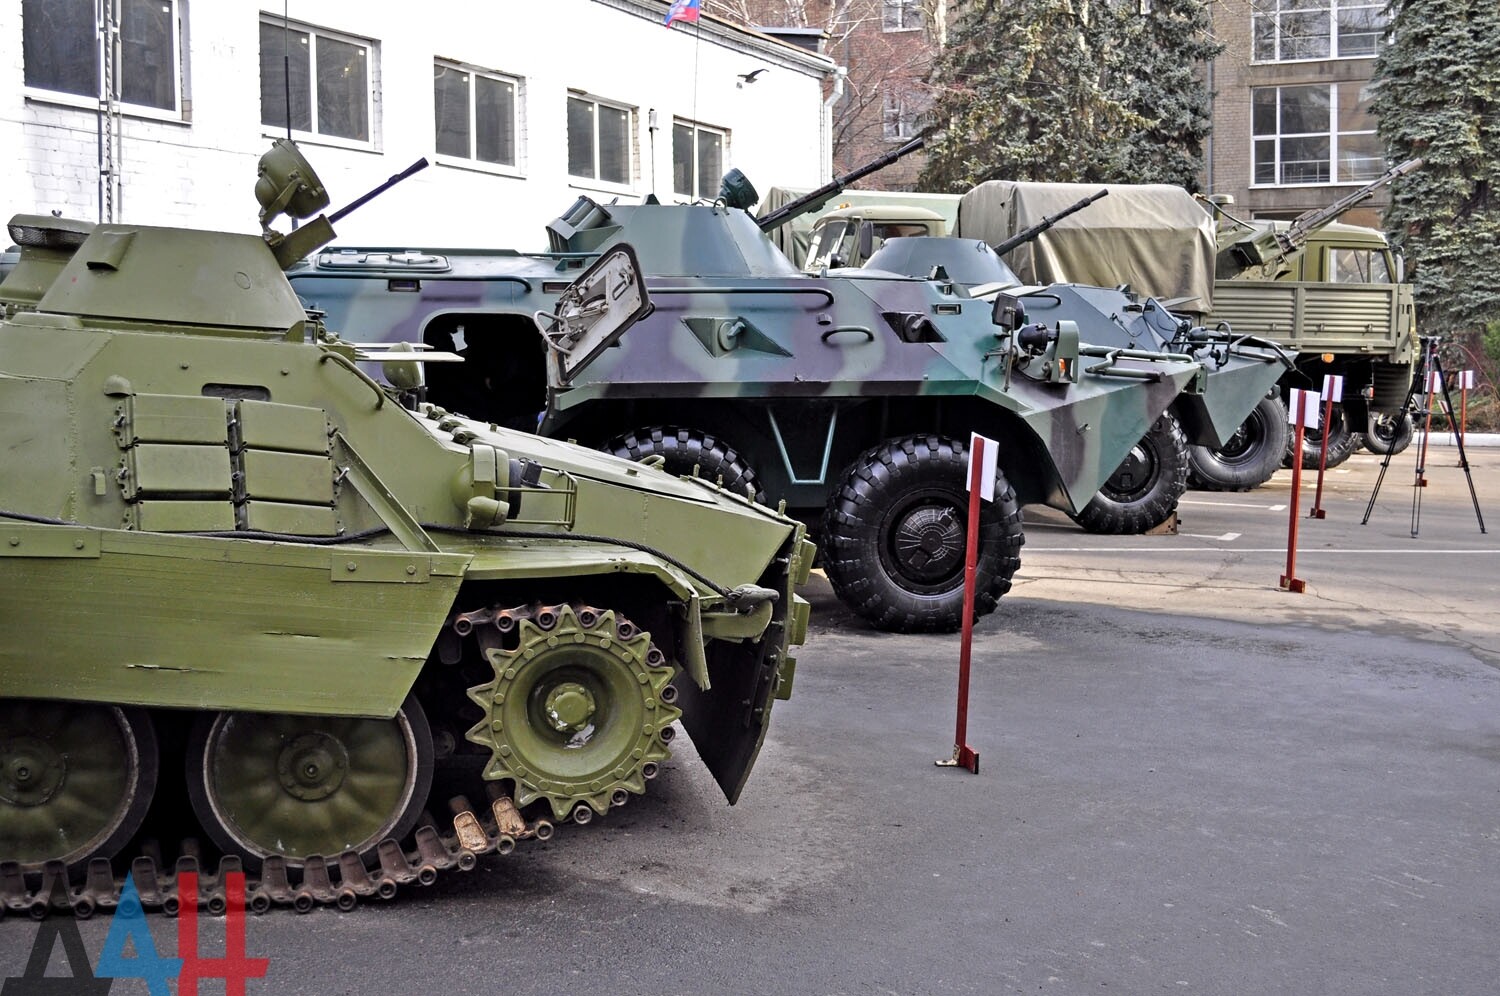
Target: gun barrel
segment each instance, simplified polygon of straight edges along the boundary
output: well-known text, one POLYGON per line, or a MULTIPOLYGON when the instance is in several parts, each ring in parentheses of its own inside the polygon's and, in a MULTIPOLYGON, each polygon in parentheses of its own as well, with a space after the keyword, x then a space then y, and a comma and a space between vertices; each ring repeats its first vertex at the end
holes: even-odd
POLYGON ((1413 158, 1391 167, 1370 183, 1323 207, 1305 212, 1293 220, 1286 230, 1278 235, 1277 240, 1285 253, 1293 251, 1302 245, 1313 231, 1335 220, 1371 196, 1378 190, 1398 178, 1419 168, 1424 163, 1421 158, 1413 158))
POLYGON ((919 137, 894 150, 879 157, 791 201, 764 217, 756 220, 761 231, 772 231, 799 215, 817 209, 851 183, 888 166, 925 145, 925 139, 919 137))
POLYGON ((1105 188, 1076 202, 1054 216, 1045 216, 1043 220, 999 243, 991 247, 997 255, 1002 256, 1021 245, 1033 240, 1065 218, 1079 211, 1109 194, 1109 190, 1105 188))
POLYGON ((379 185, 333 213, 328 218, 329 224, 337 222, 378 195, 430 165, 425 157, 418 160, 401 172, 392 176, 379 185))

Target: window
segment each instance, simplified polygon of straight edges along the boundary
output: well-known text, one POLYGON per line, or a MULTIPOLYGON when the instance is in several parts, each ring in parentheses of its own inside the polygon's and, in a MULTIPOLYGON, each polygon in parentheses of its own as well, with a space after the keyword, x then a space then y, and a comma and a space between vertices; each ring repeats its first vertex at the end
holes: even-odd
POLYGON ((1252 0, 1253 58, 1256 62, 1371 57, 1378 53, 1387 24, 1384 0, 1252 0))
POLYGON ((1339 248, 1330 248, 1330 265, 1327 270, 1332 274, 1332 282, 1362 284, 1388 284, 1393 282, 1384 251, 1365 249, 1339 248))
POLYGON ((888 140, 901 140, 914 137, 923 125, 923 114, 915 108, 911 97, 898 97, 887 95, 884 100, 882 125, 883 137, 888 140))
POLYGON ((675 193, 689 197, 709 199, 717 196, 719 183, 723 173, 726 133, 692 123, 678 121, 673 125, 673 164, 675 193))
POLYGON ((572 177, 598 180, 613 184, 628 185, 631 181, 631 110, 582 97, 569 96, 567 106, 568 171, 572 177))
POLYGON ((1253 184, 1260 185, 1290 185, 1364 182, 1379 176, 1385 165, 1383 148, 1376 135, 1366 93, 1359 83, 1260 88, 1252 90, 1253 184))
POLYGON ((441 155, 512 167, 517 164, 516 141, 516 100, 518 81, 512 78, 438 62, 434 66, 434 89, 436 140, 436 152, 441 155))
POLYGON ((882 26, 884 31, 893 31, 917 29, 924 27, 924 17, 920 0, 883 0, 883 19, 882 26))
MULTIPOLYGON (((98 99, 106 82, 102 78, 100 51, 101 33, 94 0, 23 0, 23 55, 26 86, 98 99)), ((119 59, 113 86, 118 99, 125 103, 174 112, 178 110, 179 76, 178 12, 179 0, 119 0, 119 59)))
POLYGON ((373 42, 332 34, 316 29, 294 25, 284 26, 279 19, 260 22, 261 124, 274 128, 287 128, 290 110, 290 127, 296 131, 367 143, 372 141, 371 114, 373 42))

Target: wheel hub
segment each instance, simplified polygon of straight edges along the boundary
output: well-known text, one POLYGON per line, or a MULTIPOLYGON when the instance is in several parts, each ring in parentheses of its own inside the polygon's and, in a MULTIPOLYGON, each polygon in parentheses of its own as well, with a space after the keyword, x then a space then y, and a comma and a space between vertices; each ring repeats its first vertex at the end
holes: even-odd
POLYGON ((24 807, 32 807, 44 804, 51 799, 62 785, 66 777, 67 769, 65 758, 52 746, 34 737, 24 735, 10 738, 0 743, 0 800, 24 807))
POLYGON ((306 801, 314 801, 326 798, 336 792, 343 783, 349 764, 348 752, 339 740, 323 732, 315 731, 297 736, 282 749, 277 760, 278 779, 283 788, 293 797, 306 801))
POLYGON ((902 572, 919 582, 928 583, 942 579, 951 574, 962 561, 965 547, 964 528, 952 506, 927 505, 910 510, 901 517, 892 533, 892 541, 897 563, 902 572))
POLYGON ((492 750, 484 778, 514 781, 517 806, 546 798, 558 820, 573 815, 581 805, 602 815, 622 793, 644 794, 646 765, 658 766, 671 755, 666 745, 673 735, 672 724, 682 713, 661 698, 676 671, 643 631, 613 611, 567 604, 477 611, 460 616, 465 631, 474 633, 494 670, 494 681, 468 689, 468 696, 485 711, 484 719, 467 732, 468 740, 492 750))
POLYGON ((1144 447, 1137 443, 1132 449, 1120 466, 1106 483, 1106 489, 1118 498, 1131 498, 1149 488, 1156 472, 1156 462, 1153 455, 1144 447))

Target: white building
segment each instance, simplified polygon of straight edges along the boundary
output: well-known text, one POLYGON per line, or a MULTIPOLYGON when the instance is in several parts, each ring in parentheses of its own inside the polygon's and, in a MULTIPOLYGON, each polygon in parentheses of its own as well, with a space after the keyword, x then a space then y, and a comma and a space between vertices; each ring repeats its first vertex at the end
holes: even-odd
POLYGON ((340 243, 544 248, 543 224, 564 211, 578 195, 635 200, 654 191, 663 201, 715 196, 720 173, 737 165, 763 190, 773 185, 810 186, 827 179, 829 134, 822 92, 832 61, 763 35, 710 19, 664 28, 667 0, 361 0, 69 0, 0 0, 0 214, 55 212, 83 219, 256 231, 255 165, 272 138, 285 136, 289 106, 293 133, 338 207, 424 156, 434 164, 338 224, 340 243), (100 22, 113 20, 117 44, 101 46, 100 22))

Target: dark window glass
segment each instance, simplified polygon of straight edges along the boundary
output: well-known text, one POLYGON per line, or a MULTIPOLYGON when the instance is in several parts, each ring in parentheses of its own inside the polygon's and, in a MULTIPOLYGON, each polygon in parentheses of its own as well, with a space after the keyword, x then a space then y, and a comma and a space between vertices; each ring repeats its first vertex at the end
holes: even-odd
POLYGON ((1281 182, 1287 184, 1329 183, 1330 137, 1325 135, 1297 138, 1283 138, 1281 142, 1281 182))
POLYGON ((673 159, 674 193, 692 197, 695 193, 693 187, 693 130, 691 126, 680 124, 673 124, 673 159))
POLYGON ((699 130, 697 137, 698 169, 698 196, 707 197, 716 195, 719 181, 722 175, 722 136, 716 133, 699 130))
POLYGON ((1280 134, 1328 133, 1330 126, 1330 97, 1329 86, 1319 86, 1280 87, 1280 101, 1281 105, 1280 134))
POLYGON ((475 76, 476 116, 476 158, 481 161, 498 164, 512 165, 516 163, 514 124, 515 116, 515 88, 512 83, 483 76, 475 76))
POLYGON ((1277 131, 1277 91, 1274 87, 1253 90, 1252 111, 1252 134, 1257 136, 1266 135, 1275 135, 1277 131))
POLYGON ((175 21, 172 4, 163 0, 123 0, 120 10, 121 61, 120 66, 120 97, 124 102, 170 110, 175 109, 177 88, 174 58, 175 21))
POLYGON ((320 133, 360 141, 369 141, 367 53, 365 47, 321 36, 317 40, 317 87, 318 129, 320 133))
POLYGON ((436 65, 434 93, 436 130, 436 150, 438 154, 466 158, 470 156, 469 125, 469 74, 455 68, 436 65))
POLYGON ((1277 184, 1276 163, 1276 144, 1275 139, 1269 140, 1258 140, 1254 142, 1254 184, 1277 184))
POLYGON ((568 173, 574 177, 595 178, 594 155, 594 103, 569 97, 567 112, 568 140, 568 173))
POLYGON ((291 128, 305 132, 312 131, 311 102, 311 56, 309 34, 295 30, 287 31, 278 25, 262 22, 260 27, 261 124, 277 128, 287 128, 287 93, 290 88, 291 128))
POLYGON ((86 96, 99 96, 98 34, 93 0, 22 0, 24 80, 27 86, 86 96))
POLYGON ((599 178, 614 183, 625 184, 629 182, 629 136, 628 131, 629 111, 600 105, 597 110, 599 138, 599 178))

